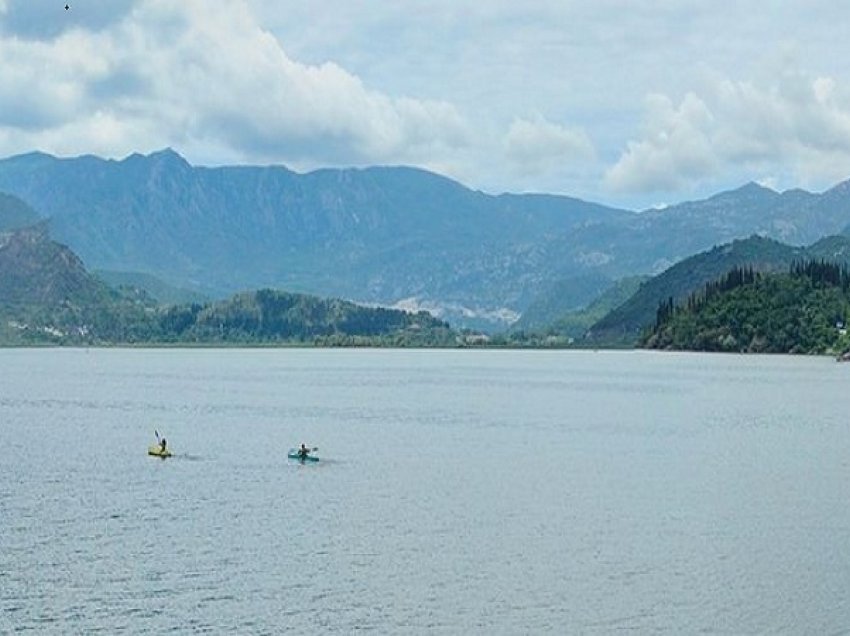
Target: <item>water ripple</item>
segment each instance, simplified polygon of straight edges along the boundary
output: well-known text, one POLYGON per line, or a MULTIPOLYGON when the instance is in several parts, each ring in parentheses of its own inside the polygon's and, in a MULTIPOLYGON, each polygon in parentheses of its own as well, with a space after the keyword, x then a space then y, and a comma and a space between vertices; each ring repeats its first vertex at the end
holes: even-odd
POLYGON ((507 352, 97 351, 32 351, 6 355, 0 394, 0 439, 14 460, 0 463, 0 632, 111 633, 461 633, 608 633, 613 632, 842 633, 850 620, 843 552, 850 516, 841 504, 850 472, 850 431, 844 411, 847 378, 835 366, 808 359, 507 352), (286 460, 286 449, 303 441, 321 447, 321 462, 310 466, 286 460), (145 455, 154 430, 164 431, 177 454, 165 462, 145 455))

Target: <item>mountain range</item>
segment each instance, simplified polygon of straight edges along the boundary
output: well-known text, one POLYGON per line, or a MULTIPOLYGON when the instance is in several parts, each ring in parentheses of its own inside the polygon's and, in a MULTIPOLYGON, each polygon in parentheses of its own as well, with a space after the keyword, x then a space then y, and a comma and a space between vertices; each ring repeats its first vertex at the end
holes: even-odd
POLYGON ((597 291, 627 275, 659 273, 674 263, 710 247, 755 234, 800 246, 850 228, 850 183, 845 182, 821 194, 792 190, 780 193, 752 183, 707 199, 643 211, 622 210, 565 196, 534 194, 486 194, 427 171, 402 167, 320 170, 300 175, 283 167, 194 167, 169 148, 146 156, 135 154, 119 161, 95 157, 59 158, 37 152, 0 160, 0 191, 17 197, 49 223, 51 235, 77 253, 89 269, 157 276, 170 285, 215 298, 242 290, 268 287, 380 305, 429 310, 456 325, 498 330, 517 320, 530 307, 553 306, 545 297, 555 291, 576 308, 593 300, 585 290, 597 291))

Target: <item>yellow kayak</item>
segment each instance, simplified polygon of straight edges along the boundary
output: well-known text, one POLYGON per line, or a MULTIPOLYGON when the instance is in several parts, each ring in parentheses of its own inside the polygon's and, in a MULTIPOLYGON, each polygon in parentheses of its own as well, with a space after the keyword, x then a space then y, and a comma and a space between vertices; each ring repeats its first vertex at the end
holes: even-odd
POLYGON ((149 447, 148 451, 148 455, 160 457, 165 458, 173 456, 171 452, 167 447, 164 451, 160 445, 154 445, 149 447))

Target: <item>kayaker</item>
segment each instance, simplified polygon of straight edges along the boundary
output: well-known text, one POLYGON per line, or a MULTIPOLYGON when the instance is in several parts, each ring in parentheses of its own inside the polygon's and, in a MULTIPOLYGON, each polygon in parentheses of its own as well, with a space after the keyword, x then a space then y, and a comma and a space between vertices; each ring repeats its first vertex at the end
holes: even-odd
POLYGON ((166 452, 166 448, 167 444, 166 438, 162 437, 160 441, 161 452, 164 453, 166 452))
POLYGON ((309 450, 305 445, 303 442, 298 452, 299 455, 302 459, 307 457, 310 451, 309 450))

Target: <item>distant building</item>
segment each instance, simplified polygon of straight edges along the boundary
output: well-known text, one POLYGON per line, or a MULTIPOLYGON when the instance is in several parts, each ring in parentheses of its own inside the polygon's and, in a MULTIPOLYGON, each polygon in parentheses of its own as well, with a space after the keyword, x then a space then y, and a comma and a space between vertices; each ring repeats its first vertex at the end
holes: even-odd
POLYGON ((483 334, 479 334, 467 334, 463 336, 463 344, 470 345, 483 345, 489 343, 490 339, 489 335, 483 334))

